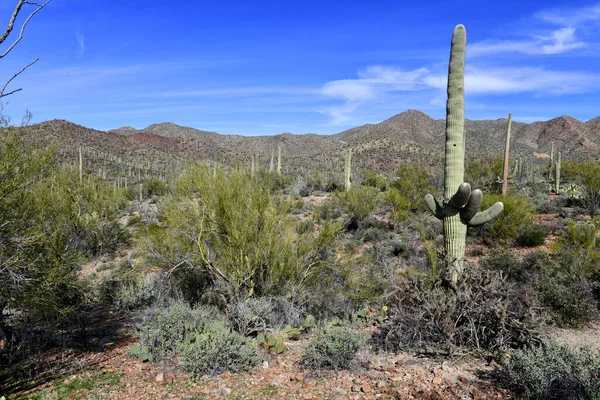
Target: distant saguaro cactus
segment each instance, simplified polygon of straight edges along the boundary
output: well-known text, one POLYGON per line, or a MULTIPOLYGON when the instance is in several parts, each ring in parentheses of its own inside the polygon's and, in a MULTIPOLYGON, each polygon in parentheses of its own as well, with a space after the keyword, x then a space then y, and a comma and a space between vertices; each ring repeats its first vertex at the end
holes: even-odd
POLYGON ((457 25, 453 34, 451 48, 447 91, 448 95, 446 125, 445 164, 445 181, 444 198, 441 205, 430 193, 426 195, 425 200, 432 213, 439 219, 443 220, 443 229, 447 268, 450 272, 451 282, 455 284, 464 267, 464 261, 467 226, 479 226, 491 220, 500 214, 504 207, 503 203, 498 202, 484 212, 478 212, 483 196, 481 190, 477 189, 472 191, 469 183, 464 182, 465 143, 466 139, 464 129, 464 65, 466 45, 466 32, 463 25, 457 25))
POLYGON ((505 196, 508 190, 509 168, 510 143, 511 133, 512 113, 509 113, 508 120, 505 149, 504 158, 503 178, 502 187, 502 195, 505 196))
POLYGON ((351 186, 351 160, 352 150, 348 149, 345 160, 345 189, 346 191, 350 190, 351 186))
POLYGON ((282 167, 281 160, 281 146, 278 146, 277 170, 277 174, 280 175, 281 175, 281 165, 282 167))
POLYGON ((561 152, 558 152, 557 160, 555 166, 555 193, 557 193, 558 195, 560 185, 561 165, 561 152))

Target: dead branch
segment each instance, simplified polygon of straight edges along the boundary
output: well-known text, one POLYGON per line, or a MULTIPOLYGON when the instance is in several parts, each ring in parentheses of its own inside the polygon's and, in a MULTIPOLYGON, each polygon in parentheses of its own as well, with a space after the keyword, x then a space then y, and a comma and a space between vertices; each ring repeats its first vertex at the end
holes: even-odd
POLYGON ((48 0, 43 3, 39 3, 25 0, 19 0, 19 1, 11 17, 8 25, 5 31, 1 37, 0 35, 0 45, 8 38, 14 27, 14 23, 24 4, 32 5, 36 5, 36 9, 31 12, 22 25, 20 30, 19 37, 0 55, 0 59, 6 56, 18 43, 22 38, 26 27, 29 22, 34 15, 48 4, 52 0, 48 0))
MULTIPOLYGON (((20 0, 14 10, 7 27, 4 32, 0 37, 0 44, 2 44, 10 35, 14 28, 15 22, 24 5, 32 5, 36 7, 25 20, 22 25, 18 36, 3 53, 0 54, 0 59, 8 55, 15 46, 20 42, 23 37, 24 32, 27 25, 33 16, 48 4, 52 0, 47 0, 43 3, 39 3, 34 1, 20 0)), ((6 92, 7 87, 14 79, 39 60, 39 58, 37 58, 25 66, 6 81, 0 92, 0 98, 8 96, 22 90, 22 88, 15 89, 8 92, 6 92)))
POLYGON ((41 59, 39 58, 38 58, 33 61, 24 67, 10 78, 6 81, 4 85, 0 91, 0 98, 8 96, 14 93, 22 90, 22 88, 19 88, 6 93, 5 92, 5 91, 7 87, 10 83, 13 80, 28 68, 41 59))

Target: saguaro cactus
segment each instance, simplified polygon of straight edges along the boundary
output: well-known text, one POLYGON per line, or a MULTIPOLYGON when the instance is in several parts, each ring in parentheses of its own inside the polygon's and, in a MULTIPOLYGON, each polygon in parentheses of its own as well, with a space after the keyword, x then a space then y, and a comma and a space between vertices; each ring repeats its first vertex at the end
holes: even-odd
POLYGON ((271 154, 270 165, 269 172, 273 172, 274 168, 274 149, 271 149, 271 154))
POLYGON ((277 173, 280 177, 281 173, 281 146, 278 146, 277 170, 277 173))
POLYGON ((503 203, 498 202, 484 212, 478 212, 483 196, 482 192, 478 189, 472 191, 469 183, 464 182, 465 145, 466 141, 464 130, 464 65, 466 45, 466 32, 463 25, 457 25, 453 34, 451 48, 447 89, 448 97, 447 104, 445 157, 444 198, 441 205, 430 193, 426 195, 425 199, 430 210, 439 219, 443 220, 443 228, 447 267, 453 284, 457 283, 458 275, 463 272, 467 226, 479 226, 495 218, 503 209, 503 203))
POLYGON ((557 193, 558 195, 560 183, 561 167, 561 152, 558 152, 557 160, 555 166, 555 193, 557 193))
POLYGON ((509 113, 508 119, 508 123, 506 136, 506 140, 504 158, 503 178, 502 187, 502 195, 505 196, 507 192, 508 188, 509 168, 509 161, 510 145, 511 129, 512 117, 512 113, 509 113))
POLYGON ((351 160, 352 150, 348 148, 348 152, 346 156, 345 163, 345 189, 346 191, 350 190, 351 186, 351 160))

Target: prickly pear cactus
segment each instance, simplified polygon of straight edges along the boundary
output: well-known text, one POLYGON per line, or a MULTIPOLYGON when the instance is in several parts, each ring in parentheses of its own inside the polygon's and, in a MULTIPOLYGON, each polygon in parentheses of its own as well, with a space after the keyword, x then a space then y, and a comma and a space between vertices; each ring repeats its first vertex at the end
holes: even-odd
POLYGON ((435 216, 443 221, 444 238, 447 267, 450 273, 452 283, 456 283, 459 275, 463 271, 467 227, 481 225, 491 220, 500 214, 503 209, 503 203, 498 202, 484 212, 478 212, 483 196, 482 192, 478 189, 472 191, 469 183, 464 182, 465 139, 464 126, 464 65, 466 45, 466 32, 463 25, 457 25, 453 33, 450 58, 447 94, 448 92, 446 124, 445 164, 445 179, 444 198, 441 204, 430 194, 426 194, 426 201, 429 208, 435 216))

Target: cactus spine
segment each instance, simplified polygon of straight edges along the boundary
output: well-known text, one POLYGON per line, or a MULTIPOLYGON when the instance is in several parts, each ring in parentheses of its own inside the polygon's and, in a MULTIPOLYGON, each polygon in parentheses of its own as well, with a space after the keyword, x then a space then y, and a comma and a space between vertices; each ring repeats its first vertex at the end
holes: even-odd
POLYGON ((345 160, 345 191, 349 191, 351 187, 351 160, 352 150, 348 149, 345 160))
POLYGON ((509 113, 508 119, 508 123, 506 136, 506 140, 504 156, 503 182, 502 183, 502 194, 504 197, 507 193, 508 187, 509 160, 510 146, 511 128, 512 118, 512 113, 509 113))
POLYGON ((448 97, 447 103, 444 184, 444 200, 441 205, 430 193, 425 197, 428 207, 435 216, 443 221, 444 240, 447 268, 450 274, 451 283, 455 284, 464 267, 464 260, 467 226, 479 226, 498 216, 504 207, 500 201, 485 211, 478 212, 482 199, 483 193, 478 189, 471 191, 470 184, 464 182, 465 145, 466 141, 464 130, 464 65, 466 45, 466 32, 463 25, 457 25, 453 34, 451 48, 447 89, 448 97))

